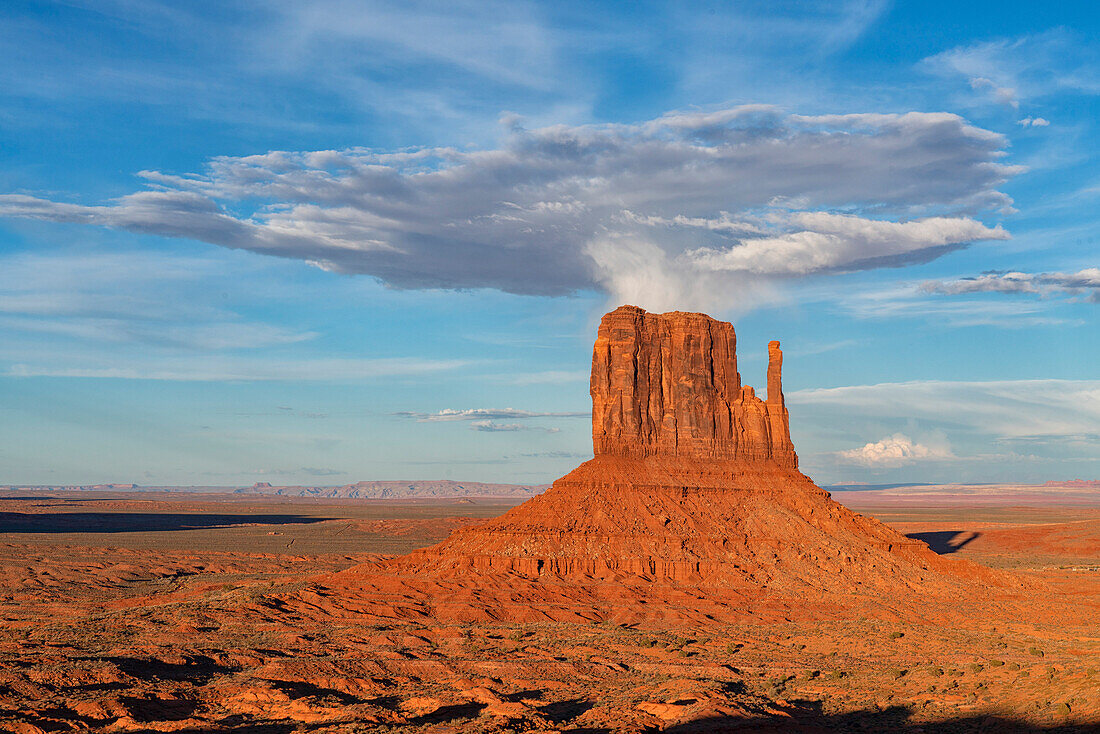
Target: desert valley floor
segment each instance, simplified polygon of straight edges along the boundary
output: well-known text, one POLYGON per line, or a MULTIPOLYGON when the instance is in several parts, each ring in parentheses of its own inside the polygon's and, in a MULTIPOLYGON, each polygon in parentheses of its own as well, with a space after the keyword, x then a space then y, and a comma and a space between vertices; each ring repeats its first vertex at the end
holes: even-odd
POLYGON ((136 493, 8 493, 0 501, 0 731, 67 731, 690 731, 1098 731, 1100 719, 1100 508, 1075 506, 1031 508, 998 504, 892 504, 873 493, 842 492, 844 502, 947 555, 1013 573, 1026 580, 1026 605, 984 606, 968 616, 966 598, 951 617, 932 609, 899 615, 886 604, 824 617, 811 607, 731 623, 656 615, 641 623, 617 622, 603 611, 578 609, 577 621, 508 623, 388 619, 326 604, 316 592, 331 575, 361 563, 438 542, 455 529, 507 511, 515 502, 491 499, 403 502, 136 493))

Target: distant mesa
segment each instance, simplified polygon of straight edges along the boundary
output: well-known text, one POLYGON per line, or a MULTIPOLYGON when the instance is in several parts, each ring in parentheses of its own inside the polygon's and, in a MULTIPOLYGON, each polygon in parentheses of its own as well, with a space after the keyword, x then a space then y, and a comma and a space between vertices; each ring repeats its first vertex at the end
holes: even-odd
POLYGON ((977 576, 989 584, 1002 583, 997 573, 938 556, 925 545, 843 507, 798 470, 782 388, 782 353, 778 342, 770 343, 766 400, 742 383, 737 367, 734 326, 697 313, 654 314, 626 305, 602 317, 593 352, 591 382, 594 458, 555 482, 550 489, 499 517, 457 531, 441 543, 392 560, 360 565, 328 579, 324 587, 302 593, 319 607, 350 605, 380 616, 449 618, 469 621, 606 618, 632 620, 674 616, 697 618, 771 614, 781 617, 812 600, 812 615, 825 615, 857 598, 903 607, 906 593, 951 594, 977 576))

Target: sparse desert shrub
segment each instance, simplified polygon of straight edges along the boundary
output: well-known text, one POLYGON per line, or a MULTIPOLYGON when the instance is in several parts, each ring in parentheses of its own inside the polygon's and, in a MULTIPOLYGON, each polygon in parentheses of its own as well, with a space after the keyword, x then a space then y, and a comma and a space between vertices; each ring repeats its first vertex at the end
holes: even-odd
POLYGON ((640 641, 640 645, 642 646, 651 648, 657 645, 657 640, 654 638, 644 638, 640 641))
POLYGON ((905 676, 909 672, 904 669, 892 669, 887 672, 887 674, 892 680, 897 680, 905 676))
POLYGON ((1005 665, 1005 662, 1001 660, 991 660, 990 662, 989 660, 989 665, 993 667, 1000 667, 1005 665))
POLYGON ((813 680, 819 677, 822 673, 818 670, 807 670, 805 673, 806 680, 813 680))
POLYGON ((1029 648, 1028 652, 1033 656, 1042 657, 1044 656, 1044 651, 1039 648, 1033 646, 1029 648))
POLYGON ((726 648, 726 652, 731 655, 738 653, 742 647, 742 645, 738 643, 729 643, 726 648))
POLYGON ((944 670, 940 667, 933 667, 928 671, 934 676, 944 676, 944 670))
POLYGON ((979 663, 974 663, 969 666, 971 671, 975 673, 975 674, 980 673, 984 670, 984 666, 979 663))
POLYGON ((1011 662, 1006 665, 1006 669, 1012 671, 1019 671, 1021 666, 1015 662, 1011 662))
POLYGON ((1070 706, 1067 702, 1062 702, 1057 706, 1056 710, 1059 714, 1064 715, 1069 715, 1072 710, 1070 706))
POLYGON ((904 637, 904 633, 900 631, 894 631, 889 634, 890 639, 895 640, 904 637))
POLYGON ((826 677, 827 680, 839 680, 847 676, 846 672, 838 670, 836 670, 829 673, 826 677))

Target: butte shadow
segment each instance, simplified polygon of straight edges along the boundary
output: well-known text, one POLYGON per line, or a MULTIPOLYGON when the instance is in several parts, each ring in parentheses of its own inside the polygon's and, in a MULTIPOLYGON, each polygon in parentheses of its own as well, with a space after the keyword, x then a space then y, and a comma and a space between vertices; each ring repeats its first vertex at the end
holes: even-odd
POLYGON ((302 613, 389 619, 435 619, 460 622, 603 621, 650 624, 671 621, 720 621, 825 618, 870 606, 896 618, 935 614, 950 600, 1018 586, 1013 577, 961 561, 940 557, 924 544, 843 507, 799 471, 782 390, 782 354, 777 341, 770 344, 766 400, 740 381, 734 326, 698 313, 653 314, 625 305, 602 317, 593 352, 591 383, 594 458, 555 482, 549 490, 495 519, 457 531, 443 542, 395 559, 363 564, 329 577, 284 601, 302 613))
POLYGON ((0 512, 0 533, 51 534, 156 532, 227 528, 245 525, 282 525, 319 523, 331 518, 288 514, 165 513, 157 512, 103 512, 82 511, 78 512, 46 512, 40 513, 0 512))

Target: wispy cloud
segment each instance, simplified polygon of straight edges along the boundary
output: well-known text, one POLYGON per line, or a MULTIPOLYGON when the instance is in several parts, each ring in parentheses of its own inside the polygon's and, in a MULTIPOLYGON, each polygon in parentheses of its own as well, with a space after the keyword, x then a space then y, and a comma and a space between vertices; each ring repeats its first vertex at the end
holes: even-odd
POLYGON ((386 377, 393 378, 458 369, 469 365, 468 361, 407 358, 355 359, 327 358, 283 360, 277 359, 248 359, 211 356, 173 359, 168 365, 161 363, 120 366, 116 365, 63 367, 16 362, 3 374, 10 377, 49 377, 183 381, 292 381, 296 382, 361 380, 386 377))
POLYGON ((521 410, 512 408, 493 409, 485 408, 475 408, 473 409, 446 409, 433 413, 425 413, 408 411, 396 413, 395 415, 414 419, 421 422, 481 421, 500 419, 567 418, 590 417, 590 412, 545 412, 521 410))
POLYGON ((1016 95, 1016 90, 1011 87, 1000 87, 992 81, 984 77, 970 77, 969 82, 972 89, 979 90, 987 90, 997 102, 1011 107, 1014 109, 1019 109, 1019 102, 1016 95))
POLYGON ((143 171, 148 188, 106 204, 86 206, 23 195, 0 195, 0 215, 80 223, 188 239, 303 260, 333 271, 370 274, 400 288, 493 288, 520 294, 562 294, 591 288, 650 308, 744 306, 782 281, 807 275, 898 266, 930 260, 975 241, 1007 238, 1006 232, 973 219, 976 212, 1006 209, 1012 202, 998 187, 1023 169, 1001 162, 1006 139, 947 113, 872 114, 799 116, 758 105, 703 112, 675 112, 638 125, 556 126, 527 131, 517 119, 506 119, 506 142, 495 150, 464 151, 440 148, 383 153, 358 149, 213 158, 203 174, 176 175, 143 171))
POLYGON ((940 297, 936 294, 927 292, 922 284, 910 283, 891 287, 870 289, 840 295, 830 292, 819 297, 825 303, 833 303, 846 314, 867 320, 934 319, 940 326, 955 327, 993 326, 1008 329, 1065 324, 1066 319, 1049 313, 1053 304, 1042 300, 999 300, 940 297))
POLYGON ((982 42, 953 48, 923 60, 923 67, 942 76, 966 79, 971 88, 983 94, 996 103, 1016 108, 1022 103, 1037 101, 1062 93, 1090 95, 1100 94, 1100 56, 1095 45, 1070 29, 1058 28, 1043 32, 1017 37, 982 42))
POLYGON ((136 344, 197 350, 240 350, 292 344, 313 339, 316 333, 247 319, 209 298, 195 298, 195 290, 210 291, 209 284, 227 276, 216 262, 204 258, 134 252, 122 253, 97 252, 40 254, 18 253, 0 258, 0 327, 10 331, 69 337, 102 344, 136 344), (200 282, 208 285, 205 289, 196 288, 200 282))
POLYGON ((504 424, 489 420, 473 421, 470 425, 471 429, 482 432, 506 432, 529 431, 538 431, 550 433, 556 433, 561 431, 557 428, 549 428, 517 423, 510 423, 504 424))
POLYGON ((978 382, 919 381, 795 391, 787 396, 792 409, 828 409, 831 421, 858 419, 863 420, 921 421, 922 425, 941 427, 998 440, 1029 440, 1040 437, 1066 437, 1096 434, 1100 419, 1100 380, 1017 380, 978 382))
POLYGON ((323 477, 333 477, 347 474, 347 472, 330 468, 306 467, 298 467, 300 468, 277 469, 258 469, 244 473, 257 476, 279 477, 294 476, 305 476, 318 478, 323 477))
POLYGON ((1002 272, 994 271, 975 276, 946 281, 926 281, 920 286, 924 292, 945 295, 954 295, 980 293, 1028 294, 1045 296, 1057 294, 1086 295, 1091 302, 1100 303, 1100 268, 1088 268, 1072 273, 1053 272, 1049 273, 1002 272))

